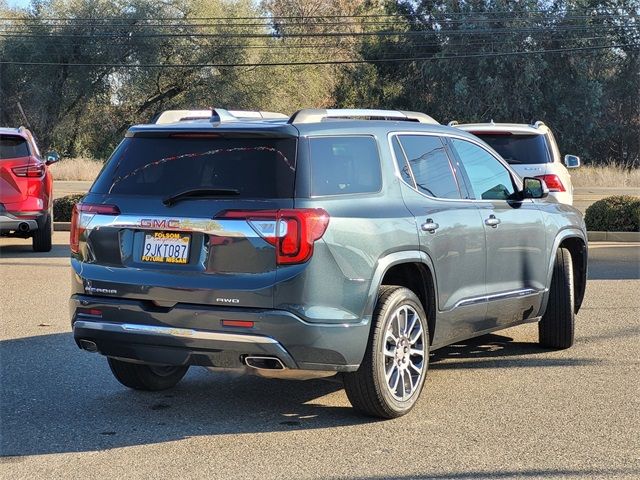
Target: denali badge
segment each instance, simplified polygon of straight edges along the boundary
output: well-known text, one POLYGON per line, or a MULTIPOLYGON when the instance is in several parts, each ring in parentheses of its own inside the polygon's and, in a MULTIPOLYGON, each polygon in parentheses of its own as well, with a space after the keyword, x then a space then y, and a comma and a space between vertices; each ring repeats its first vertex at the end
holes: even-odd
POLYGON ((239 299, 235 298, 216 298, 216 302, 229 303, 237 304, 241 301, 239 299))

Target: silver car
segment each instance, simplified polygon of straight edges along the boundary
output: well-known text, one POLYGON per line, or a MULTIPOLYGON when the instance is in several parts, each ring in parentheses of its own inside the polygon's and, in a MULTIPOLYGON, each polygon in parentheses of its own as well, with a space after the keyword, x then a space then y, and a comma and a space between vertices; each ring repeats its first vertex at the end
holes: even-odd
POLYGON ((573 155, 565 155, 563 164, 558 146, 551 130, 540 120, 531 125, 506 123, 494 123, 460 124, 451 121, 450 125, 478 136, 501 155, 521 177, 538 177, 545 181, 552 197, 556 198, 558 202, 573 205, 573 187, 568 169, 580 167, 580 158, 573 155))

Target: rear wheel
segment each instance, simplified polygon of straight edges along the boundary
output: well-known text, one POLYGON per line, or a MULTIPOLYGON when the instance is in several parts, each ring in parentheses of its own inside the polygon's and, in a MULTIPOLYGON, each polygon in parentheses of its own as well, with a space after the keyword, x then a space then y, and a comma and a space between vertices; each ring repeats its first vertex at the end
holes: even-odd
POLYGON ((53 225, 52 218, 50 213, 48 213, 45 218, 45 220, 34 233, 32 239, 32 247, 35 252, 49 252, 52 247, 52 243, 53 225))
POLYGON ((571 347, 574 341, 575 312, 574 303, 574 288, 572 259, 569 249, 559 248, 556 256, 546 311, 538 325, 539 331, 539 342, 541 346, 556 349, 565 349, 571 347))
POLYGON ((132 363, 112 358, 108 358, 109 367, 117 380, 124 385, 132 389, 154 391, 169 389, 175 386, 184 376, 188 370, 188 366, 158 366, 132 363))
POLYGON ((363 360, 357 372, 344 374, 344 382, 347 395, 354 408, 368 415, 385 418, 396 418, 409 412, 417 401, 424 384, 428 363, 429 336, 426 315, 420 301, 412 291, 404 287, 392 286, 383 286, 380 290, 378 300, 374 314, 369 343, 363 360))

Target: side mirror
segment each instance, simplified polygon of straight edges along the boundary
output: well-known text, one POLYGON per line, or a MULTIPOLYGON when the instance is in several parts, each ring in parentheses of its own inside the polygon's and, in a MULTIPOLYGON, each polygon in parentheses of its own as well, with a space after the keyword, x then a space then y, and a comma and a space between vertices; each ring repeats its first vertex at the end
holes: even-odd
POLYGON ((523 182, 522 199, 542 199, 547 197, 549 193, 549 190, 546 184, 542 179, 530 177, 524 177, 523 182))
POLYGON ((54 151, 50 151, 45 154, 45 161, 46 165, 50 165, 59 161, 60 157, 58 153, 54 151))
POLYGON ((581 164, 580 159, 578 156, 572 155, 565 155, 564 160, 565 166, 570 169, 574 168, 578 168, 581 164))

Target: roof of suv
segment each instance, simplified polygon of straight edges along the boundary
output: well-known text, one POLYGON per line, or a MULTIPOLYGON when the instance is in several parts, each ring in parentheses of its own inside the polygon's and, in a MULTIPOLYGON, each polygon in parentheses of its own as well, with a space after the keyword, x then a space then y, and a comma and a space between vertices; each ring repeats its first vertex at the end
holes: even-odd
POLYGON ((548 133, 548 128, 543 122, 537 122, 533 125, 529 124, 503 123, 496 123, 492 122, 488 123, 462 124, 461 125, 451 121, 450 126, 466 131, 477 132, 507 132, 515 134, 534 135, 542 135, 548 133))
POLYGON ((15 135, 27 138, 28 136, 27 130, 23 127, 16 128, 6 127, 0 127, 0 134, 5 135, 15 135))
MULTIPOLYGON (((451 134, 454 130, 437 122, 427 115, 417 112, 408 112, 381 110, 315 110, 309 109, 298 112, 290 118, 230 118, 220 115, 221 121, 212 121, 208 119, 184 120, 172 123, 135 125, 129 128, 126 137, 160 135, 173 132, 220 133, 230 132, 271 136, 294 137, 322 132, 345 133, 376 133, 382 135, 394 131, 419 131, 446 134, 451 134), (304 119, 296 121, 296 117, 304 119), (365 119, 368 115, 372 119, 365 119)), ((467 136, 463 129, 454 132, 459 135, 467 136)))

